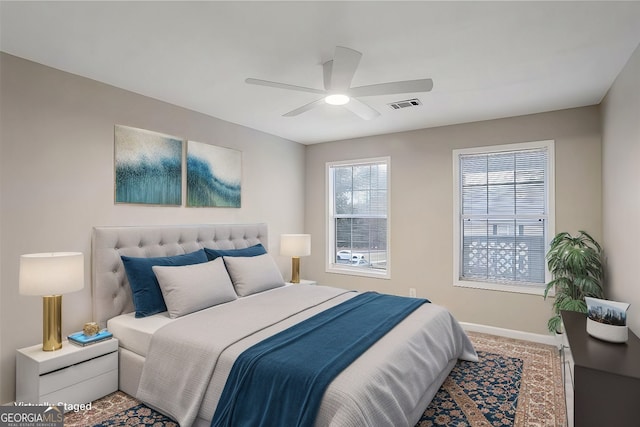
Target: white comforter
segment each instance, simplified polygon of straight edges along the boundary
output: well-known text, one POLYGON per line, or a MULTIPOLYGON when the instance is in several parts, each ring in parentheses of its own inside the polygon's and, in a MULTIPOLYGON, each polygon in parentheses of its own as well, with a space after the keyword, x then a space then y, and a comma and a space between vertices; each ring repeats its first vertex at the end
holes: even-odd
MULTIPOLYGON (((322 286, 288 286, 210 308, 181 318, 161 328, 153 336, 144 367, 137 397, 179 422, 182 427, 191 426, 195 421, 210 422, 234 361, 241 352, 263 339, 354 296, 353 292, 322 286)), ((457 322, 447 310, 434 304, 424 304, 355 361, 331 383, 324 396, 315 426, 411 426, 415 424, 457 359, 478 360, 473 347, 457 322)))

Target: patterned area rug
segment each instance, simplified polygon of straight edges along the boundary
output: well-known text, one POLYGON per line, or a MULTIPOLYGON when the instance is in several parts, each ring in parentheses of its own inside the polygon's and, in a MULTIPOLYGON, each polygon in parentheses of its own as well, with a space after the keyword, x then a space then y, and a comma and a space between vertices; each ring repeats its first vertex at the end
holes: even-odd
MULTIPOLYGON (((561 367, 561 362, 557 348, 552 346, 476 333, 468 332, 480 357, 479 363, 460 361, 446 380, 423 415, 416 427, 445 426, 468 427, 510 426, 566 427, 567 423, 561 367)), ((130 426, 177 427, 176 423, 146 406, 136 399, 121 392, 117 392, 93 402, 91 410, 65 415, 65 426, 76 427, 99 426, 130 426)))
POLYGON ((567 427, 567 419, 562 368, 562 363, 557 346, 553 346, 477 333, 471 333, 469 335, 477 351, 483 351, 521 359, 523 363, 522 375, 514 426, 519 427, 529 426, 542 427, 567 427))
POLYGON ((139 426, 162 427, 178 427, 178 424, 165 416, 149 408, 136 399, 120 391, 117 391, 103 398, 93 402, 91 409, 77 412, 70 412, 65 414, 64 427, 114 426, 139 426))
POLYGON ((444 425, 453 426, 513 426, 516 414, 523 367, 523 361, 519 359, 478 351, 479 363, 460 361, 454 368, 439 390, 416 426, 423 427, 440 426, 444 425))

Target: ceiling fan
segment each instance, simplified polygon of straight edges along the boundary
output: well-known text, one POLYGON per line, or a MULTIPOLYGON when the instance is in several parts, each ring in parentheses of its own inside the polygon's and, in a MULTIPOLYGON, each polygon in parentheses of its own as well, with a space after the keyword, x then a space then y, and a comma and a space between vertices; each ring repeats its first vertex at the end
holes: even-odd
POLYGON ((363 53, 346 47, 336 46, 334 58, 323 64, 323 70, 324 90, 293 85, 251 78, 246 78, 245 83, 324 95, 323 97, 286 113, 282 116, 289 117, 296 116, 324 103, 343 106, 365 120, 369 120, 381 115, 376 110, 357 98, 361 97, 418 92, 427 92, 432 89, 433 83, 431 79, 423 79, 392 82, 356 87, 351 87, 351 83, 363 53))

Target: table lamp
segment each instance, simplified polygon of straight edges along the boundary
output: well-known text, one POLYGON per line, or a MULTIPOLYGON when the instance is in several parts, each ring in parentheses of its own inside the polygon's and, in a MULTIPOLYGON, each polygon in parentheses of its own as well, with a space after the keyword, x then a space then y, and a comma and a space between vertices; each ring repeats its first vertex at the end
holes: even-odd
POLYGON ((311 236, 308 234, 281 234, 280 249, 281 255, 292 256, 292 274, 291 283, 300 283, 300 256, 309 256, 311 253, 311 236))
POLYGON ((57 252, 55 253, 47 253, 25 254, 20 257, 19 282, 19 292, 23 295, 37 295, 43 297, 43 351, 49 351, 59 350, 62 346, 61 333, 61 310, 62 294, 81 290, 84 286, 84 258, 82 253, 74 252, 57 252))

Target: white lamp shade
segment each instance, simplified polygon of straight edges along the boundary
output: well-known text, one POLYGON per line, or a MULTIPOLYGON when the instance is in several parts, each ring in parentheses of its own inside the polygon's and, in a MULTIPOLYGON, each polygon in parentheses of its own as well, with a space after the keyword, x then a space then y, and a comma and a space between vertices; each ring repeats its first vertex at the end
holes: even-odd
POLYGON ((309 256, 311 253, 311 236, 308 234, 281 234, 280 249, 280 255, 299 257, 302 256, 309 256))
POLYGON ((51 295, 57 295, 81 290, 84 286, 84 257, 82 253, 76 252, 58 252, 54 253, 46 253, 28 254, 20 256, 19 285, 19 292, 23 295, 36 295, 40 296, 51 295))

